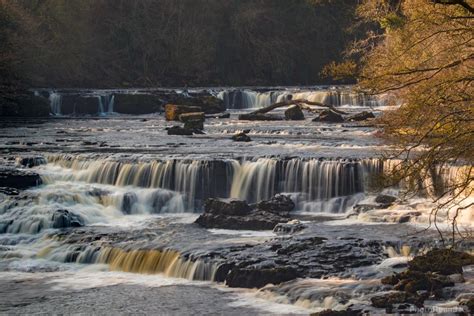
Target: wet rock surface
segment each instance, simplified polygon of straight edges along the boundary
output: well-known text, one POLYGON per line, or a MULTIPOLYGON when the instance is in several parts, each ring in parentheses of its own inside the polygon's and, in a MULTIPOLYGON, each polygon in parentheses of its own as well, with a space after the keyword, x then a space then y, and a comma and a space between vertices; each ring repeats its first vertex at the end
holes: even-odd
POLYGON ((71 212, 67 210, 56 210, 53 214, 52 216, 53 228, 62 228, 77 227, 81 227, 85 225, 83 218, 82 218, 78 215, 71 212))
POLYGON ((270 200, 259 202, 253 210, 245 201, 234 201, 226 202, 213 199, 206 200, 204 209, 204 213, 195 221, 200 225, 207 228, 219 228, 243 230, 271 230, 279 223, 286 223, 289 219, 289 212, 293 210, 295 205, 288 197, 281 195, 277 195, 270 200))
POLYGON ((37 173, 24 171, 16 169, 6 168, 0 168, 0 187, 7 187, 17 189, 25 189, 36 186, 41 185, 42 181, 40 177, 37 173))
POLYGON ((250 137, 245 132, 241 132, 232 136, 231 140, 238 142, 248 142, 252 141, 250 137))
POLYGON ((333 111, 329 110, 323 110, 319 115, 319 116, 313 119, 313 122, 323 122, 336 123, 340 123, 344 122, 344 120, 343 116, 333 111))
POLYGON ((455 281, 464 282, 463 277, 451 277, 454 273, 463 273, 463 266, 474 264, 474 256, 467 253, 446 249, 434 249, 423 255, 417 256, 408 263, 408 269, 400 273, 385 277, 381 281, 382 284, 391 285, 394 291, 380 296, 376 296, 371 299, 372 305, 378 308, 385 308, 390 311, 395 307, 400 308, 399 304, 412 304, 418 307, 424 306, 424 301, 429 298, 438 300, 446 298, 444 289, 455 285, 455 281))
POLYGON ((293 105, 287 108, 284 113, 285 115, 285 119, 288 120, 304 120, 305 118, 305 117, 302 110, 301 109, 298 105, 293 105))

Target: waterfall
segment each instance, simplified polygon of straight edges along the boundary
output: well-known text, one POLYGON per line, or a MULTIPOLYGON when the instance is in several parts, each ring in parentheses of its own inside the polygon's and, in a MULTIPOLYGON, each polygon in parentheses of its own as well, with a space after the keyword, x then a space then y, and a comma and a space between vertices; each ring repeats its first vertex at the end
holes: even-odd
POLYGON ((49 96, 49 98, 51 109, 51 113, 54 115, 61 115, 61 111, 62 97, 59 93, 53 92, 51 92, 49 96))
MULTIPOLYGON (((158 188, 181 193, 187 210, 199 210, 204 200, 210 197, 244 199, 251 203, 267 199, 278 193, 289 193, 300 201, 327 201, 339 197, 350 197, 356 194, 364 192, 370 179, 368 174, 381 171, 376 166, 381 163, 377 160, 328 160, 312 159, 304 160, 296 158, 290 159, 262 158, 241 161, 237 160, 169 160, 131 163, 106 160, 90 161, 72 158, 68 156, 52 156, 48 158, 49 163, 55 164, 75 170, 72 175, 68 173, 58 180, 75 180, 90 183, 98 183, 125 187, 130 186, 146 188, 158 188)), ((44 178, 45 183, 52 181, 44 178)))
POLYGON ((242 90, 224 90, 218 93, 217 97, 223 100, 228 109, 241 109, 265 107, 274 103, 281 102, 291 97, 293 99, 305 99, 309 101, 322 103, 338 107, 343 106, 351 106, 368 107, 381 106, 385 105, 384 98, 372 96, 361 93, 355 92, 350 89, 335 89, 313 90, 299 91, 301 90, 278 90, 261 92, 246 89, 242 90))
POLYGON ((146 274, 156 274, 161 273, 169 277, 183 278, 191 280, 209 281, 213 281, 218 268, 218 264, 200 259, 187 258, 177 251, 170 249, 153 249, 149 250, 141 249, 126 250, 121 248, 109 247, 72 245, 67 247, 62 246, 56 247, 50 246, 42 250, 38 253, 38 257, 60 262, 86 264, 108 264, 110 270, 146 274))
POLYGON ((104 115, 109 114, 114 112, 114 99, 116 97, 112 94, 108 94, 104 95, 101 95, 97 96, 98 100, 98 112, 100 115, 104 115))

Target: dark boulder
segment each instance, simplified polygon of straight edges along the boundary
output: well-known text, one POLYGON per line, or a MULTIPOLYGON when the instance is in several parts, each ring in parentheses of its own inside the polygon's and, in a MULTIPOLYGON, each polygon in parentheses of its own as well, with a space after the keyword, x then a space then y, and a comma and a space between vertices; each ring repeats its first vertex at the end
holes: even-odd
POLYGON ((240 114, 238 117, 239 120, 260 121, 280 121, 284 119, 280 116, 272 114, 248 113, 249 114, 240 114))
POLYGON ((364 111, 363 112, 352 115, 347 117, 346 120, 347 121, 363 121, 369 119, 375 118, 375 116, 372 112, 364 111))
POLYGON ((204 112, 192 112, 190 113, 184 113, 179 115, 179 120, 184 123, 188 122, 189 121, 203 121, 205 120, 205 116, 204 112))
POLYGON ((463 266, 474 264, 474 256, 467 253, 448 249, 434 249, 421 256, 416 256, 413 260, 408 263, 410 271, 433 272, 445 275, 457 274, 463 272, 463 266))
POLYGON ((167 128, 167 134, 170 135, 176 135, 189 136, 193 135, 193 130, 185 128, 178 126, 172 126, 174 127, 167 128))
POLYGON ((298 277, 298 273, 294 268, 288 267, 266 268, 261 269, 257 268, 242 268, 234 267, 226 277, 226 284, 230 287, 255 288, 260 288, 268 284, 280 284, 280 283, 295 279, 298 277))
POLYGON ((381 204, 386 205, 390 205, 394 203, 397 199, 397 197, 389 195, 380 194, 375 198, 375 202, 381 204))
POLYGON ((324 110, 319 114, 320 115, 312 120, 315 122, 322 122, 335 123, 339 123, 344 122, 344 118, 339 114, 331 110, 324 110))
POLYGON ((269 200, 263 201, 257 203, 257 209, 259 210, 277 214, 281 216, 289 216, 289 213, 294 209, 295 205, 293 201, 286 195, 278 194, 273 197, 269 200))
POLYGON ((277 196, 266 203, 262 204, 264 209, 260 209, 258 205, 253 209, 244 201, 233 200, 229 202, 215 199, 208 199, 205 203, 205 208, 204 213, 195 221, 200 225, 207 228, 217 228, 243 230, 272 230, 277 224, 289 222, 288 213, 291 205, 283 198, 277 196))
POLYGON ((67 210, 56 210, 53 214, 52 216, 53 228, 61 228, 80 227, 84 226, 84 221, 82 217, 67 210))
POLYGON ((161 111, 164 101, 161 96, 150 94, 114 94, 114 111, 118 113, 129 114, 145 114, 159 112, 161 111))
POLYGON ((32 167, 38 166, 40 165, 47 164, 47 162, 45 158, 40 156, 35 156, 31 157, 17 157, 16 160, 17 165, 31 168, 32 167))
POLYGON ((36 173, 13 169, 0 169, 0 187, 6 187, 18 189, 26 189, 30 187, 39 186, 42 182, 40 176, 36 173))
POLYGON ((202 131, 204 128, 204 121, 202 120, 187 120, 184 124, 184 129, 186 129, 196 131, 202 131))
POLYGON ((13 188, 5 187, 0 187, 0 194, 4 194, 10 196, 16 196, 20 194, 20 193, 17 189, 13 188))
POLYGON ((403 292, 391 292, 389 293, 375 296, 371 298, 372 306, 378 308, 382 308, 391 309, 395 304, 399 304, 406 303, 413 304, 418 307, 422 307, 423 305, 424 298, 420 296, 403 292))
POLYGON ((308 226, 306 226, 297 220, 293 220, 287 223, 280 223, 275 226, 273 230, 274 233, 279 234, 292 234, 296 232, 300 231, 306 228, 308 226))
POLYGON ((303 113, 301 109, 298 105, 293 105, 287 108, 284 113, 285 115, 285 119, 288 120, 304 120, 305 118, 303 113))
POLYGON ((216 199, 210 198, 205 201, 204 208, 204 213, 210 213, 218 215, 243 216, 247 215, 251 212, 251 208, 245 201, 237 200, 232 200, 228 202, 216 199))
POLYGON ((124 194, 122 202, 122 206, 121 209, 124 214, 130 214, 132 213, 134 204, 137 203, 138 199, 136 194, 132 192, 128 192, 124 194))
POLYGON ((245 216, 232 216, 219 214, 205 213, 201 215, 195 222, 206 228, 216 228, 240 230, 271 230, 279 223, 283 223, 288 221, 288 218, 282 217, 272 213, 260 211, 253 211, 245 216))
POLYGON ((245 133, 241 132, 232 136, 232 140, 234 141, 241 142, 250 142, 251 140, 251 138, 245 133))

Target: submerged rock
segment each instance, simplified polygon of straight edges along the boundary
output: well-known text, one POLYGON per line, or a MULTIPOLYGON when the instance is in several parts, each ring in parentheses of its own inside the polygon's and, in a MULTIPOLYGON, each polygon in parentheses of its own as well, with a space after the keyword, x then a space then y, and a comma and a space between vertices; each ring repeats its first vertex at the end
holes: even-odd
POLYGON ((280 283, 295 279, 299 276, 295 269, 291 267, 287 267, 267 268, 262 269, 242 268, 234 267, 226 277, 226 284, 230 287, 257 288, 263 287, 268 284, 280 284, 280 283))
POLYGON ((232 140, 234 141, 241 142, 250 142, 251 140, 251 139, 246 133, 242 132, 240 133, 238 133, 232 136, 232 140))
POLYGON ((344 118, 339 114, 331 110, 323 110, 319 115, 319 116, 313 119, 313 122, 322 122, 337 123, 344 122, 344 118))
POLYGON ((301 109, 298 105, 293 105, 287 108, 284 113, 285 115, 285 119, 288 120, 304 120, 305 118, 303 113, 301 109))
POLYGON ((67 210, 57 210, 53 213, 52 218, 53 224, 53 228, 63 228, 76 227, 80 227, 84 226, 84 221, 82 217, 67 210))

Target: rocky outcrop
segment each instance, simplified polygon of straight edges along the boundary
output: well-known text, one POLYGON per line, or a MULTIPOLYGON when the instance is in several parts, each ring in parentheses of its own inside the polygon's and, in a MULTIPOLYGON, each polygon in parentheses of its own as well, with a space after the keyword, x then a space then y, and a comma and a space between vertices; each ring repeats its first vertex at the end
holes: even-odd
POLYGON ((184 123, 184 127, 185 129, 196 130, 203 130, 204 128, 204 123, 205 117, 204 112, 190 112, 192 113, 187 113, 179 115, 179 120, 184 123))
POLYGON ((285 115, 285 119, 288 120, 304 120, 305 118, 303 113, 301 109, 298 105, 293 105, 287 108, 284 113, 285 115))
POLYGON ((393 204, 397 199, 397 197, 389 195, 380 194, 375 198, 375 202, 384 205, 389 206, 393 204))
POLYGON ((189 113, 180 114, 179 116, 179 120, 184 123, 188 122, 189 121, 203 121, 205 120, 205 116, 204 112, 191 112, 189 113))
POLYGON ((372 112, 364 111, 359 113, 346 117, 346 121, 350 122, 353 121, 364 121, 366 120, 375 118, 375 116, 372 112))
POLYGON ((193 135, 193 130, 191 129, 185 128, 178 126, 173 126, 168 128, 167 129, 167 134, 170 135, 174 135, 189 136, 193 135))
POLYGON ((40 156, 35 156, 31 157, 17 157, 16 160, 16 164, 20 166, 28 167, 29 168, 41 165, 48 163, 47 162, 45 158, 40 156))
POLYGON ((42 181, 39 175, 35 173, 14 169, 0 169, 0 187, 6 187, 18 189, 25 189, 36 186, 41 185, 42 181))
POLYGON ((48 99, 42 96, 36 96, 30 91, 13 88, 11 92, 7 87, 2 86, 2 92, 0 95, 0 117, 47 117, 50 112, 50 105, 48 99))
POLYGON ((288 217, 290 212, 295 208, 295 204, 288 196, 279 194, 273 197, 269 200, 258 202, 256 208, 259 210, 276 214, 281 216, 288 217))
POLYGON ((246 114, 240 114, 238 117, 239 120, 259 121, 280 121, 284 119, 280 116, 272 114, 262 114, 258 113, 258 114, 253 113, 250 113, 246 114))
POLYGON ((191 106, 172 104, 166 104, 165 107, 165 117, 167 121, 178 121, 180 120, 180 116, 181 114, 190 113, 200 112, 201 108, 195 106, 191 106))
POLYGON ((128 114, 145 114, 158 112, 162 112, 162 105, 166 96, 150 94, 114 94, 114 111, 119 113, 128 114))
POLYGON ((271 230, 279 223, 286 223, 289 219, 288 214, 294 208, 294 204, 287 196, 282 197, 278 196, 263 204, 259 202, 253 210, 245 201, 232 201, 228 202, 214 199, 208 199, 205 204, 204 213, 195 221, 200 225, 207 228, 219 228, 241 230, 271 230), (291 204, 293 207, 290 209, 291 204))
POLYGON ((251 139, 246 133, 242 132, 233 135, 231 139, 234 141, 241 142, 250 142, 251 140, 251 139))
POLYGON ((288 234, 292 234, 302 230, 306 228, 306 226, 299 221, 297 220, 293 220, 286 223, 280 223, 278 224, 274 227, 273 232, 279 235, 288 234))
POLYGON ((53 213, 52 218, 52 223, 53 221, 52 227, 55 228, 61 228, 80 227, 84 226, 84 221, 82 217, 67 210, 57 210, 53 213))
POLYGON ((424 255, 418 256, 408 263, 408 268, 406 271, 382 278, 381 283, 387 285, 391 285, 396 292, 392 292, 380 296, 376 296, 371 299, 373 307, 392 309, 395 304, 400 304, 404 303, 413 304, 419 307, 423 306, 423 301, 429 297, 439 299, 443 298, 444 293, 443 289, 447 287, 453 287, 455 281, 463 282, 463 278, 458 276, 463 273, 463 266, 474 264, 474 256, 469 254, 448 249, 434 249, 424 255))
POLYGON ((169 102, 174 104, 178 104, 188 106, 198 107, 199 108, 198 112, 203 112, 206 114, 214 114, 222 112, 226 110, 224 102, 220 99, 213 96, 201 93, 199 94, 192 94, 188 96, 181 95, 177 95, 170 99, 169 102))
POLYGON ((329 110, 323 110, 319 115, 319 116, 313 119, 313 122, 322 122, 335 123, 339 123, 344 122, 344 120, 343 116, 333 111, 329 110))

